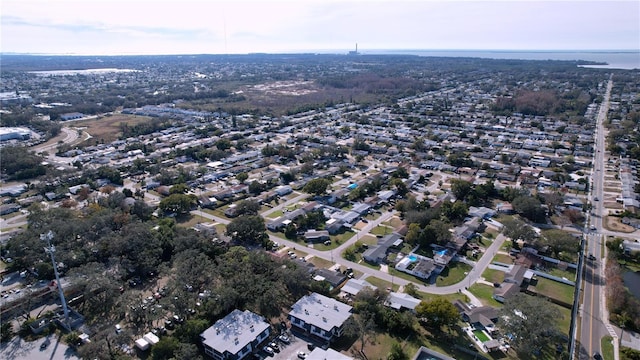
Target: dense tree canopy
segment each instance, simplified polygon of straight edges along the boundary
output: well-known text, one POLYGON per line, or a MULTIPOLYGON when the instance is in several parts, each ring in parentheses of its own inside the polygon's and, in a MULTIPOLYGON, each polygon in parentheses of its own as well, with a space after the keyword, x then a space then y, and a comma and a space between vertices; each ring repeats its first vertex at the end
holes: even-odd
POLYGON ((522 293, 518 293, 506 300, 503 307, 500 311, 500 323, 501 329, 504 333, 513 335, 513 339, 510 343, 519 353, 526 354, 531 354, 550 344, 552 344, 557 340, 558 332, 554 325, 561 315, 558 309, 543 298, 529 295, 522 293))
POLYGON ((330 180, 322 178, 316 178, 311 180, 304 186, 303 191, 313 194, 318 196, 324 194, 326 190, 331 183, 330 180))
POLYGON ((266 234, 266 229, 263 217, 256 215, 241 215, 229 223, 226 229, 227 235, 232 237, 233 241, 240 244, 246 244, 263 245, 268 238, 266 234))
POLYGON ((416 308, 416 313, 422 322, 433 328, 438 329, 444 326, 449 328, 457 324, 460 319, 460 314, 455 306, 448 300, 444 298, 438 298, 431 301, 421 301, 416 308))

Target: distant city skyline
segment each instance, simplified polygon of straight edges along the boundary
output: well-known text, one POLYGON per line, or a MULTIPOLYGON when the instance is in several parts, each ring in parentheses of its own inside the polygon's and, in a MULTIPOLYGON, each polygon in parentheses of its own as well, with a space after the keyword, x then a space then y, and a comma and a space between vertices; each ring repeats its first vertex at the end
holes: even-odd
POLYGON ((6 53, 68 54, 89 55, 168 54, 223 54, 305 52, 346 52, 354 49, 357 42, 360 51, 421 49, 435 50, 640 50, 640 1, 530 1, 526 0, 474 1, 416 0, 411 1, 365 0, 234 1, 90 0, 3 0, 1 7, 0 51, 6 53))

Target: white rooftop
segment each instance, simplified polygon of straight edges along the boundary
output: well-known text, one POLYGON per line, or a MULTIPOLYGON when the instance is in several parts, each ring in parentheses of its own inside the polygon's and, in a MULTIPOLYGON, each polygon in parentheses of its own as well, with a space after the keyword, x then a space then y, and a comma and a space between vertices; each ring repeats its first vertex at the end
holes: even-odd
POLYGON ((294 304, 290 313, 291 316, 295 317, 326 331, 330 331, 335 327, 340 327, 351 315, 352 307, 336 300, 316 293, 311 294, 303 297, 294 304))
POLYGON ((236 309, 223 318, 217 321, 200 335, 203 340, 203 344, 205 344, 221 353, 228 352, 232 354, 236 354, 244 347, 256 338, 261 333, 267 329, 269 325, 263 317, 247 310, 243 311, 236 309))

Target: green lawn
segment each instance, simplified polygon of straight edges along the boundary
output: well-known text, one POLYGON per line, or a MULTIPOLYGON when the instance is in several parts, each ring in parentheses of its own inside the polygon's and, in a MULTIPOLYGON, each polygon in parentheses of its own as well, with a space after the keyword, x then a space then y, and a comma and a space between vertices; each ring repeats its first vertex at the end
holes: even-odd
POLYGON ((373 276, 368 276, 365 280, 376 287, 381 290, 384 290, 388 288, 392 288, 394 292, 395 291, 399 291, 398 290, 400 286, 399 285, 394 283, 392 287, 392 283, 373 276))
POLYGON ((383 223, 385 225, 389 226, 393 228, 397 228, 403 225, 403 221, 396 217, 393 217, 383 223))
POLYGON ((444 298, 450 301, 450 302, 454 302, 456 300, 460 300, 464 302, 468 302, 469 300, 467 296, 461 293, 456 293, 444 295, 440 295, 428 293, 426 293, 418 291, 418 298, 419 298, 424 301, 429 302, 435 300, 435 299, 444 298))
POLYGON ((550 306, 552 306, 556 307, 559 311, 561 316, 557 319, 556 323, 556 327, 565 335, 569 336, 569 330, 571 318, 571 310, 567 308, 551 303, 550 302, 550 306))
POLYGON ((443 271, 438 277, 436 281, 436 286, 447 286, 452 285, 458 283, 464 279, 468 272, 473 268, 469 265, 464 263, 458 262, 451 262, 443 271))
POLYGON ((393 232, 393 228, 387 226, 381 225, 379 225, 371 230, 370 233, 376 235, 382 235, 382 236, 390 234, 393 232))
POLYGON ((473 333, 478 339, 480 341, 484 343, 485 342, 489 341, 490 339, 483 331, 479 330, 474 330, 473 333))
POLYGON ((279 217, 283 215, 284 214, 282 210, 275 210, 275 211, 266 216, 266 217, 270 219, 274 219, 279 217))
POLYGON ((313 256, 308 262, 312 264, 318 268, 328 268, 334 265, 331 261, 320 258, 316 256, 313 256))
POLYGON ((562 270, 554 267, 547 270, 548 273, 554 276, 567 278, 568 279, 574 281, 576 280, 576 274, 575 270, 572 269, 562 270))
POLYGON ((613 360, 614 358, 614 353, 613 338, 610 336, 605 336, 601 339, 601 343, 602 355, 604 360, 613 360))
POLYGON ((342 244, 356 234, 355 233, 354 231, 349 230, 339 234, 335 235, 330 235, 330 240, 331 238, 332 243, 336 243, 338 245, 342 244))
POLYGON ((505 276, 505 272, 498 270, 490 269, 488 268, 483 272, 482 277, 484 277, 486 281, 493 283, 502 283, 502 280, 503 282, 505 276))
POLYGON ((492 260, 492 262, 498 262, 508 264, 513 264, 513 260, 511 257, 511 256, 504 254, 497 254, 492 260))
POLYGON ((483 304, 487 306, 502 307, 501 303, 492 298, 494 287, 482 284, 473 284, 468 290, 484 303, 483 304))
POLYGON ((535 287, 536 291, 541 294, 564 302, 569 304, 573 303, 574 287, 569 285, 564 284, 548 279, 538 277, 537 283, 535 287))

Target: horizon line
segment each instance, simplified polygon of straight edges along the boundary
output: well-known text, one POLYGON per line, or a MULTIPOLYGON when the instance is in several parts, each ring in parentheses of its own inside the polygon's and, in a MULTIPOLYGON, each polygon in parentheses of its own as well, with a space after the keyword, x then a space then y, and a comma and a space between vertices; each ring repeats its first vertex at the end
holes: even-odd
MULTIPOLYGON (((315 50, 298 50, 284 51, 264 52, 260 51, 252 52, 224 53, 208 53, 204 52, 198 53, 115 53, 110 54, 106 53, 50 53, 28 52, 6 52, 0 51, 0 56, 4 55, 9 56, 13 55, 18 56, 184 56, 207 55, 254 55, 258 54, 271 55, 319 54, 347 54, 351 51, 347 49, 317 49, 315 50)), ((358 55, 382 55, 377 52, 388 52, 392 53, 405 52, 492 52, 515 53, 579 53, 583 52, 602 53, 614 53, 618 52, 635 53, 640 53, 640 49, 424 49, 416 48, 396 49, 372 48, 358 51, 358 55)))

